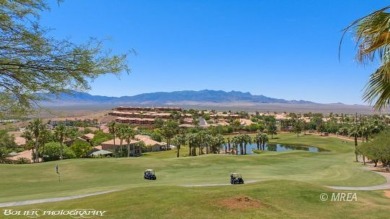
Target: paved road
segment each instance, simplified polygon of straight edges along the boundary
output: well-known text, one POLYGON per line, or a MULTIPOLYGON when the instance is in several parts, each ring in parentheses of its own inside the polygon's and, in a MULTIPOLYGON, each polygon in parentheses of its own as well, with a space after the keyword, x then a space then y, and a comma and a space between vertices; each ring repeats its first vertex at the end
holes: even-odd
POLYGON ((80 195, 71 196, 54 198, 41 199, 31 200, 22 201, 12 202, 0 203, 0 207, 10 207, 26 205, 37 204, 43 203, 54 202, 69 200, 82 198, 91 196, 109 193, 117 191, 118 190, 108 190, 110 191, 105 191, 92 193, 80 195))

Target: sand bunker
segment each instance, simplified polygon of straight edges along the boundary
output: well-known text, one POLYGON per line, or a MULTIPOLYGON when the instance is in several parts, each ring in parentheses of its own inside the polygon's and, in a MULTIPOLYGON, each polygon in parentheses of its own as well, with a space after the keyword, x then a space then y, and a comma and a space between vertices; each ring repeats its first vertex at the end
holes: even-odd
POLYGON ((233 197, 225 199, 222 200, 218 202, 218 204, 224 207, 231 209, 250 209, 262 207, 263 205, 260 201, 247 196, 236 196, 238 197, 233 197))
POLYGON ((390 190, 385 190, 384 192, 386 197, 390 198, 390 190))

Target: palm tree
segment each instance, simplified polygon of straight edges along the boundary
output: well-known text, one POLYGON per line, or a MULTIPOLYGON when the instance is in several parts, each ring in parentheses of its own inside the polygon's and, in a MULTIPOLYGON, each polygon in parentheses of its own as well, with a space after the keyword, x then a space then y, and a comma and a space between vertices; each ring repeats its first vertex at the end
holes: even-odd
POLYGON ((54 136, 57 142, 58 141, 60 144, 60 158, 62 161, 63 157, 63 141, 64 143, 66 136, 67 138, 67 130, 65 125, 63 124, 59 124, 61 125, 56 126, 54 132, 54 136))
POLYGON ((388 106, 390 102, 390 46, 389 48, 390 40, 390 13, 386 11, 390 10, 390 6, 387 6, 355 21, 345 29, 341 40, 340 45, 346 33, 351 29, 353 29, 358 50, 357 53, 357 60, 362 63, 368 61, 373 62, 378 55, 381 60, 381 65, 376 71, 372 73, 366 86, 363 99, 371 104, 374 103, 374 108, 378 110, 382 109, 388 106))
POLYGON ((126 138, 126 126, 122 125, 118 127, 116 135, 117 135, 117 136, 120 140, 120 148, 119 153, 120 151, 120 156, 123 156, 123 150, 122 146, 123 144, 123 140, 127 139, 126 138))
POLYGON ((242 143, 243 147, 243 154, 246 154, 246 148, 247 144, 251 144, 252 143, 252 139, 249 135, 245 134, 241 136, 242 143))
POLYGON ((125 126, 127 127, 123 128, 123 132, 124 136, 123 136, 126 141, 127 145, 127 157, 130 157, 130 151, 134 152, 133 153, 133 157, 135 154, 135 147, 133 144, 133 150, 130 150, 131 140, 132 139, 134 138, 135 134, 134 130, 129 126, 125 126))
POLYGON ((356 123, 352 125, 349 130, 349 136, 353 136, 354 138, 355 152, 356 162, 358 162, 358 152, 357 145, 358 147, 358 142, 357 140, 361 133, 360 129, 360 125, 356 123))
MULTIPOLYGON (((372 136, 373 132, 375 129, 375 125, 372 123, 368 121, 360 124, 360 129, 362 138, 362 142, 364 140, 367 142, 369 142, 369 138, 372 136)), ((366 164, 365 160, 365 156, 366 155, 362 154, 363 158, 363 162, 364 166, 366 164)))
POLYGON ((260 150, 260 147, 262 143, 262 138, 261 137, 262 133, 258 133, 255 137, 254 135, 253 141, 256 142, 257 146, 257 150, 260 150))
POLYGON ((166 140, 167 141, 167 145, 166 150, 170 147, 170 143, 172 138, 177 134, 178 130, 178 123, 172 120, 167 120, 169 121, 164 122, 163 126, 161 128, 161 133, 166 140))
POLYGON ((114 135, 113 136, 113 137, 114 149, 116 145, 115 139, 116 139, 117 132, 118 134, 118 129, 117 125, 115 121, 112 122, 108 124, 110 134, 114 135))
POLYGON ((177 157, 181 156, 180 155, 180 153, 181 145, 185 145, 185 144, 187 140, 186 134, 183 132, 178 135, 176 135, 173 139, 173 141, 177 148, 177 157))
POLYGON ((198 155, 202 155, 204 152, 203 153, 203 148, 206 147, 206 153, 208 153, 208 142, 210 138, 210 135, 205 131, 203 130, 196 133, 195 132, 196 143, 199 149, 198 154, 198 155))
POLYGON ((270 135, 271 133, 271 137, 273 140, 273 135, 276 135, 277 133, 277 128, 275 123, 269 123, 267 127, 267 131, 270 135))
POLYGON ((241 140, 239 136, 234 136, 231 141, 233 145, 233 147, 235 150, 235 154, 238 155, 238 146, 240 146, 241 140))
POLYGON ((38 161, 39 163, 39 153, 38 151, 40 146, 44 145, 45 141, 45 133, 47 133, 46 127, 43 123, 41 119, 34 119, 26 128, 26 133, 25 131, 24 135, 29 142, 28 144, 34 145, 33 146, 33 161, 37 163, 38 161))
POLYGON ((268 143, 269 139, 267 134, 263 133, 261 135, 262 149, 263 150, 265 150, 265 144, 268 143))
POLYGON ((212 141, 214 141, 213 136, 209 133, 207 131, 203 139, 203 144, 206 148, 206 154, 209 154, 211 150, 210 148, 212 147, 214 142, 212 141))
MULTIPOLYGON (((231 149, 231 140, 229 136, 227 139, 227 147, 228 147, 227 149, 230 153, 231 149)), ((226 151, 225 152, 226 154, 226 151)))
POLYGON ((196 150, 195 146, 197 145, 197 138, 195 133, 191 133, 187 135, 187 139, 189 147, 189 156, 196 156, 196 151, 194 150, 196 150))
POLYGON ((361 123, 360 126, 361 135, 362 139, 362 143, 364 141, 368 142, 370 137, 371 137, 372 129, 373 129, 371 124, 366 122, 365 123, 361 123))
MULTIPOLYGON (((220 134, 218 134, 214 136, 211 136, 211 152, 214 153, 218 153, 218 154, 220 153, 220 149, 221 145, 225 144, 225 140, 223 136, 220 134)), ((225 147, 226 149, 226 146, 225 147)))

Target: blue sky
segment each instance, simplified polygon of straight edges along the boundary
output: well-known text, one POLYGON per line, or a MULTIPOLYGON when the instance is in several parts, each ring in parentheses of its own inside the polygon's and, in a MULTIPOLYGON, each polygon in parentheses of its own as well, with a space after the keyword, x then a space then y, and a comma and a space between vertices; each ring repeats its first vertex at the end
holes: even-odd
POLYGON ((354 20, 387 5, 390 1, 356 0, 221 0, 93 0, 66 0, 59 5, 53 0, 51 11, 43 13, 41 19, 42 24, 53 29, 50 34, 58 38, 69 38, 75 42, 84 43, 91 37, 105 40, 105 47, 116 53, 123 53, 135 49, 138 55, 130 55, 127 61, 133 71, 128 75, 124 73, 119 76, 105 75, 91 82, 91 94, 111 96, 120 96, 161 91, 196 90, 208 89, 229 91, 234 90, 283 99, 307 100, 322 103, 333 103, 362 104, 362 93, 369 76, 377 66, 373 64, 362 66, 355 61, 355 46, 352 35, 348 34, 345 38, 341 52, 341 60, 338 59, 338 47, 343 29, 354 20))

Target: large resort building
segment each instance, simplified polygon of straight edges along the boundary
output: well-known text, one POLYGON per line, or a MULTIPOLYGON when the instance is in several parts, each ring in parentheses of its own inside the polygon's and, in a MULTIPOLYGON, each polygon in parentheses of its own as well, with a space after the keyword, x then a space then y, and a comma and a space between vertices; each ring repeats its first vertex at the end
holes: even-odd
MULTIPOLYGON (((176 107, 125 107, 121 106, 113 109, 108 115, 115 117, 115 122, 133 125, 148 126, 153 126, 158 118, 164 121, 171 119, 177 119, 179 116, 180 125, 184 127, 194 127, 194 115, 185 112, 182 108, 176 107)), ((233 119, 239 119, 240 115, 233 113, 211 112, 207 112, 213 121, 213 125, 227 125, 226 121, 233 119)), ((202 116, 200 114, 196 120, 202 121, 202 116)), ((201 126, 203 124, 198 124, 201 126)))
POLYGON ((170 119, 173 113, 180 113, 180 115, 185 117, 187 116, 191 117, 191 115, 182 114, 182 109, 177 107, 119 107, 112 109, 114 110, 108 114, 116 117, 115 121, 121 123, 131 124, 138 125, 153 125, 156 119, 166 120, 170 119))

